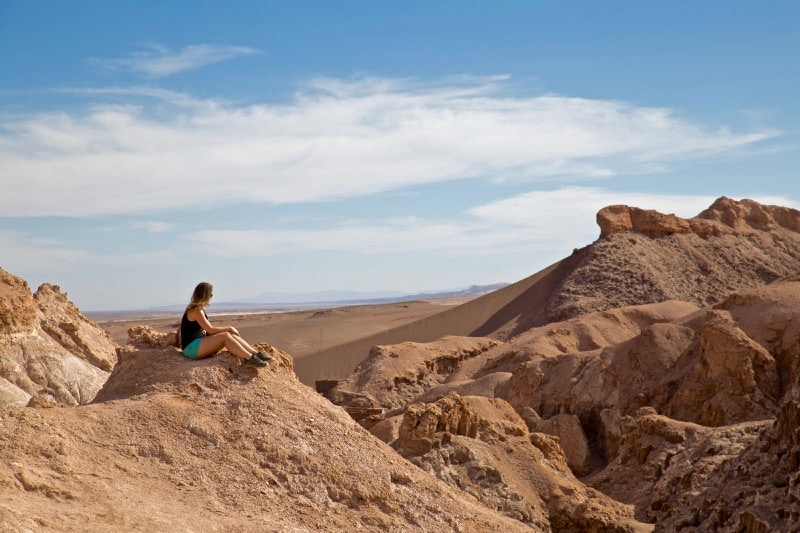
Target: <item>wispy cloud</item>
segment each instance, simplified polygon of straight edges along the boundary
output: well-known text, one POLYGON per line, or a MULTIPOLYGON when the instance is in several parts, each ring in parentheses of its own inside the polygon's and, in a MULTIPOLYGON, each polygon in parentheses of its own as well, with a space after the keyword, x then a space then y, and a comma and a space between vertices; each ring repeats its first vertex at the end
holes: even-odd
MULTIPOLYGON (((635 106, 629 103, 551 95, 510 95, 502 76, 483 80, 473 78, 426 84, 384 79, 318 80, 288 104, 239 106, 217 101, 205 101, 161 90, 108 89, 115 103, 94 103, 81 112, 39 113, 7 121, 0 131, 0 184, 5 189, 0 216, 88 216, 102 214, 134 214, 246 202, 276 204, 325 201, 363 196, 416 185, 467 179, 577 181, 630 173, 654 173, 684 160, 738 153, 780 134, 768 128, 738 133, 680 118, 668 109, 635 106), (119 103, 129 90, 130 103, 119 103)), ((103 98, 100 89, 91 98, 103 98)))
POLYGON ((175 256, 171 250, 147 250, 140 252, 98 253, 85 246, 78 247, 52 239, 33 237, 25 232, 0 230, 0 266, 13 273, 22 273, 35 274, 43 272, 53 272, 54 268, 62 272, 83 269, 89 266, 121 266, 167 264, 175 260, 175 256))
POLYGON ((0 230, 0 265, 5 269, 11 272, 42 272, 51 270, 54 264, 59 266, 63 269, 68 269, 76 267, 84 262, 89 258, 90 254, 83 250, 69 248, 62 243, 49 239, 33 238, 21 232, 0 230))
POLYGON ((171 230, 175 226, 172 224, 160 221, 139 221, 131 223, 131 227, 136 230, 142 230, 151 233, 163 233, 171 230))
MULTIPOLYGON (((715 197, 700 195, 670 195, 612 191, 597 187, 566 187, 550 191, 533 191, 470 209, 459 219, 438 220, 413 218, 358 222, 353 221, 333 227, 299 230, 208 230, 188 235, 187 240, 197 249, 228 257, 244 257, 323 252, 353 253, 366 255, 396 253, 432 252, 440 255, 463 256, 516 252, 524 253, 558 250, 563 251, 588 244, 600 236, 594 215, 602 208, 612 204, 623 204, 670 213, 686 218, 697 215, 714 201, 715 197)), ((765 196, 752 198, 764 204, 800 207, 787 198, 765 196)))
POLYGON ((197 69, 207 65, 231 59, 244 55, 259 54, 258 50, 248 47, 225 45, 206 44, 188 45, 177 51, 172 50, 164 46, 156 44, 149 44, 146 50, 132 53, 129 57, 112 59, 90 58, 89 62, 92 66, 115 71, 128 71, 150 78, 160 78, 167 77, 180 72, 197 69))

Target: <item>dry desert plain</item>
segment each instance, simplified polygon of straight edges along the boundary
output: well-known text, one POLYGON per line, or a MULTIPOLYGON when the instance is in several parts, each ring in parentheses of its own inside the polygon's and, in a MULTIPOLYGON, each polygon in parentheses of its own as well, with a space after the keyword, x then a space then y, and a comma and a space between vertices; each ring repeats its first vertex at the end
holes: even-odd
MULTIPOLYGON (((456 297, 393 303, 356 305, 330 308, 280 312, 214 313, 213 302, 209 309, 209 317, 213 325, 233 325, 246 340, 255 343, 267 343, 291 355, 297 365, 304 361, 313 366, 313 357, 334 347, 412 323, 468 301, 469 297, 456 297)), ((98 313, 91 316, 122 346, 128 342, 128 330, 133 326, 148 325, 160 333, 176 332, 180 319, 180 315, 166 316, 161 312, 156 318, 146 313, 135 313, 128 315, 124 313, 98 313)), ((349 361, 343 361, 342 365, 333 367, 329 376, 318 377, 343 377, 353 369, 349 361)))

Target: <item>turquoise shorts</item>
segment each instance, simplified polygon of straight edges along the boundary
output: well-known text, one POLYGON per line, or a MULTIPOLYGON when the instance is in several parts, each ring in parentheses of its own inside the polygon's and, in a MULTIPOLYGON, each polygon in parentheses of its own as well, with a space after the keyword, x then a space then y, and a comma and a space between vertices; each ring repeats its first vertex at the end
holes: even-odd
POLYGON ((183 351, 184 356, 191 359, 198 359, 198 354, 200 345, 203 339, 201 338, 197 338, 184 348, 183 351))

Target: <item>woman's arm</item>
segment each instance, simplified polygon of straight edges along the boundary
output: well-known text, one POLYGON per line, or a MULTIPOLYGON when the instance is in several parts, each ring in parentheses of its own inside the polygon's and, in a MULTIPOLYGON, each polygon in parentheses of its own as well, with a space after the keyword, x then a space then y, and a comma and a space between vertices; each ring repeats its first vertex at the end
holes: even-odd
POLYGON ((193 309, 189 312, 188 319, 195 320, 208 335, 212 335, 222 333, 229 332, 235 335, 239 335, 238 331, 232 326, 215 327, 209 321, 202 309, 193 309))

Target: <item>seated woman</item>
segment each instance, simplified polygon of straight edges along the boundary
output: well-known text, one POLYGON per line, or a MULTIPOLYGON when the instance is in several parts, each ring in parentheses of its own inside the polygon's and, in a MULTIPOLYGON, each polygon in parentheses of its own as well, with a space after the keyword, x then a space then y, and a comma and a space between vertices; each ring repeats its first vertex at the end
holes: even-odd
POLYGON ((248 365, 260 367, 265 365, 273 358, 254 348, 243 339, 233 326, 215 327, 209 321, 204 309, 210 302, 213 288, 211 284, 202 281, 195 287, 190 304, 187 307, 181 320, 180 333, 181 346, 185 357, 192 359, 202 359, 213 355, 225 349, 248 365))

